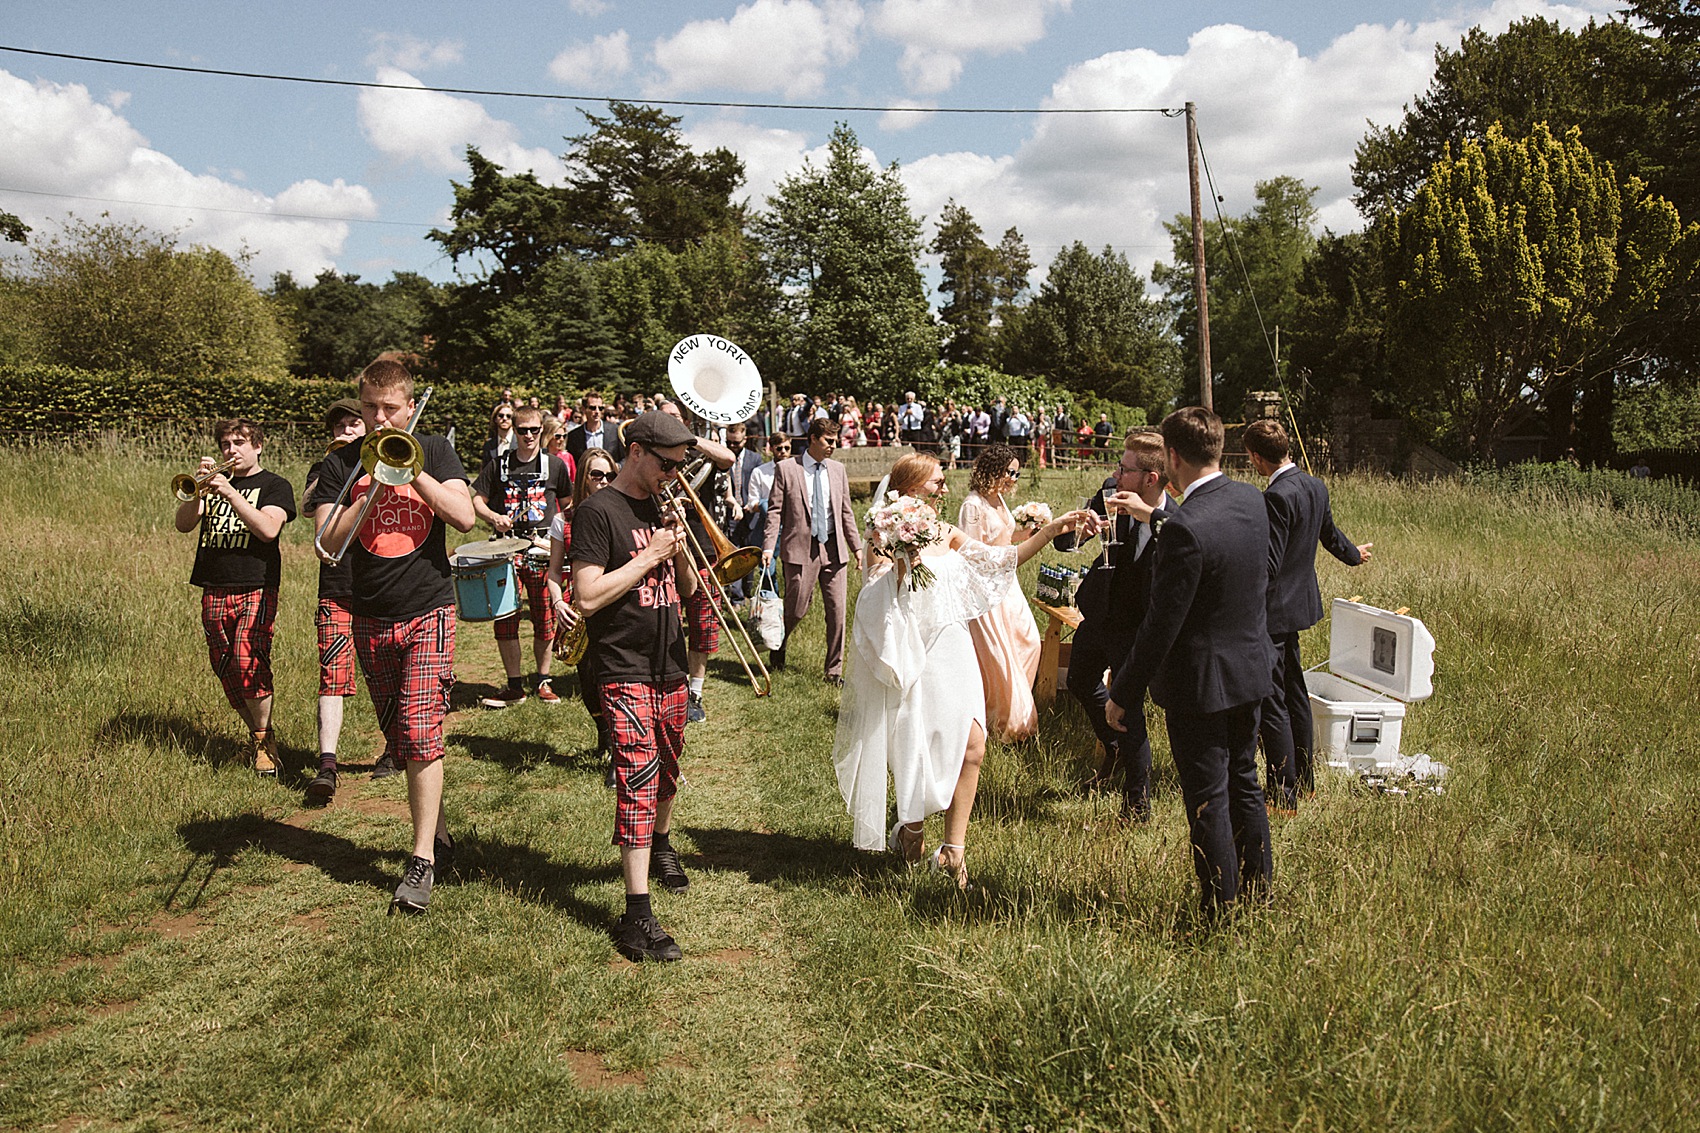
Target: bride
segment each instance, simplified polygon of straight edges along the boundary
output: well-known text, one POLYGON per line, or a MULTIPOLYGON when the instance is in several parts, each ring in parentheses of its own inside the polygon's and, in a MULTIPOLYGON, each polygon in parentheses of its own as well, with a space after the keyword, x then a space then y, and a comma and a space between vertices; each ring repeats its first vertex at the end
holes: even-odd
MULTIPOLYGON (((1036 537, 1013 547, 988 547, 946 523, 944 541, 927 547, 921 555, 936 577, 930 586, 910 589, 906 563, 864 563, 865 579, 858 602, 834 751, 837 780, 853 821, 853 844, 862 849, 888 848, 913 864, 923 859, 923 818, 944 809, 944 840, 932 856, 932 869, 950 876, 960 888, 967 888, 966 837, 985 745, 986 707, 973 645, 965 623, 1002 601, 1016 569, 1054 536, 1094 522, 1090 512, 1074 511, 1054 520, 1036 537), (886 833, 886 789, 888 773, 894 786, 897 823, 886 833)), ((896 461, 889 478, 889 490, 936 503, 948 490, 939 460, 929 454, 911 454, 896 461)))

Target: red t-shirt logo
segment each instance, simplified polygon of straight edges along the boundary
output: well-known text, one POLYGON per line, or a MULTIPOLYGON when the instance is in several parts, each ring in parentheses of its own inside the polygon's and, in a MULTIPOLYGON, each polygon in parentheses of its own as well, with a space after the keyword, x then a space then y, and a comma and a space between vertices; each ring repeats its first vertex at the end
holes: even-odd
MULTIPOLYGON (((389 489, 374 505, 359 531, 362 547, 375 556, 392 559, 403 558, 419 549, 429 536, 434 514, 418 495, 410 483, 389 489)), ((350 506, 356 506, 370 488, 370 476, 361 479, 351 493, 350 506)))

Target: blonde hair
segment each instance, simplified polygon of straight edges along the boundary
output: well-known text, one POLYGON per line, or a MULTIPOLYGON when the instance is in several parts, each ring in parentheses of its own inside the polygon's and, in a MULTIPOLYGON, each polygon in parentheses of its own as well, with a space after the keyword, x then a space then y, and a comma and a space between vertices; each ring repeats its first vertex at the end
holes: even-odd
POLYGON ((916 495, 932 477, 941 465, 938 457, 925 453, 911 453, 899 458, 893 465, 889 474, 888 489, 896 491, 901 495, 916 495))

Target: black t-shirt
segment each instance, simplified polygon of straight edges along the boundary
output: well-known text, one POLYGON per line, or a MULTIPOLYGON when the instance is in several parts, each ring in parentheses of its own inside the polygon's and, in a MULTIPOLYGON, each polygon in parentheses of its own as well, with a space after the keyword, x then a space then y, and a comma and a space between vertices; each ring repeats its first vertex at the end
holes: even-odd
MULTIPOLYGON (((329 598, 349 599, 353 592, 352 557, 347 555, 337 567, 320 561, 318 596, 321 600, 329 598)), ((312 497, 315 484, 322 474, 324 463, 322 459, 313 464, 307 473, 304 500, 312 497)), ((341 489, 339 482, 334 488, 341 489)))
POLYGON ((563 459, 541 452, 530 461, 522 461, 510 451, 485 463, 473 486, 473 493, 484 498, 490 510, 508 516, 514 523, 512 534, 517 537, 546 536, 561 497, 571 499, 572 485, 563 459))
MULTIPOLYGON (((686 646, 680 615, 680 601, 672 559, 652 569, 641 583, 589 617, 589 649, 602 680, 666 683, 686 676, 686 646)), ((591 495, 575 509, 572 530, 571 559, 574 564, 591 563, 611 573, 632 561, 663 521, 655 499, 635 499, 611 486, 591 495)))
MULTIPOLYGON (((277 540, 265 541, 256 538, 227 501, 215 493, 204 497, 196 556, 190 582, 197 586, 214 589, 249 590, 280 585, 281 559, 277 540)), ((231 478, 231 484, 254 508, 281 507, 286 515, 286 523, 296 516, 294 492, 286 478, 262 469, 248 476, 231 478)))
MULTIPOLYGON (((411 483, 386 490, 367 516, 343 561, 352 563, 351 610, 358 615, 390 619, 413 618, 454 602, 453 580, 448 565, 444 522, 424 503, 411 483)), ((328 455, 321 463, 319 480, 307 505, 310 511, 334 501, 359 457, 359 445, 350 444, 328 455)), ((424 453, 424 471, 443 483, 467 479, 461 462, 446 438, 432 435, 418 437, 424 453)), ((371 482, 363 472, 350 494, 349 506, 358 509, 371 482)))

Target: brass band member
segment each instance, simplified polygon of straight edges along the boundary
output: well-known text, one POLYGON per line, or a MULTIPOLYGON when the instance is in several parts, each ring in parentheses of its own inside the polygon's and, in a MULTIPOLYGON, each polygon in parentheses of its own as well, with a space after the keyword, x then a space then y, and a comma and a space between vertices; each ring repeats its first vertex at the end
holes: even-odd
POLYGON ((173 522, 178 532, 200 531, 191 583, 202 588, 202 622, 212 667, 230 704, 251 730, 254 769, 262 776, 276 777, 279 770, 277 746, 271 727, 272 693, 271 651, 282 562, 277 541, 284 525, 296 515, 294 492, 286 479, 259 466, 265 437, 260 424, 243 418, 216 421, 213 432, 229 475, 213 471, 214 461, 204 457, 196 473, 197 491, 178 505, 173 522))
MULTIPOLYGON (((356 650, 390 751, 405 768, 414 834, 413 853, 391 906, 408 914, 425 912, 435 878, 449 869, 453 846, 443 813, 443 722, 454 680, 455 609, 453 588, 445 541, 446 524, 466 533, 476 521, 462 463, 445 437, 419 436, 424 465, 412 482, 389 488, 362 475, 346 508, 327 524, 342 485, 359 460, 358 445, 348 445, 329 455, 310 503, 326 547, 339 547, 352 529, 366 491, 384 492, 366 517, 348 551, 353 564, 353 628, 356 650)), ((401 363, 380 359, 362 371, 358 391, 367 434, 383 428, 406 428, 414 407, 412 377, 401 363)))
MULTIPOLYGON (((325 806, 335 794, 337 783, 337 752, 343 719, 343 699, 356 693, 352 620, 352 562, 345 558, 339 565, 321 563, 315 619, 319 655, 318 734, 319 770, 306 789, 306 804, 325 806)), ((325 415, 333 449, 358 442, 366 433, 359 400, 344 397, 334 402, 325 415)), ((309 469, 303 499, 310 498, 321 476, 324 461, 320 460, 309 469)), ((377 778, 397 772, 387 750, 373 776, 377 778)))

